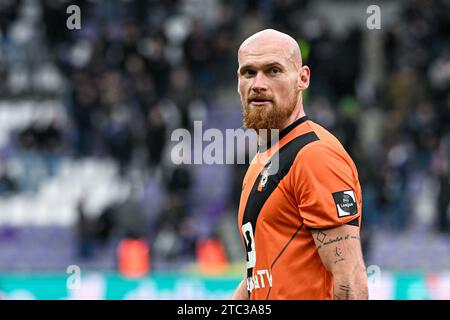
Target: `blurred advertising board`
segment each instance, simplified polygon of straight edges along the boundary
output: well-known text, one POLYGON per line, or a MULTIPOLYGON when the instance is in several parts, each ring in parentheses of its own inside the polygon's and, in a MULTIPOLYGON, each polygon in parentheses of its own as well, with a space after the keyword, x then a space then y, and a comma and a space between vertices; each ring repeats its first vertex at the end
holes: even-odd
MULTIPOLYGON (((125 278, 119 275, 92 272, 83 274, 78 284, 65 274, 6 274, 0 275, 0 299, 27 299, 48 300, 71 299, 107 300, 142 299, 156 300, 161 299, 170 300, 174 299, 185 300, 211 299, 220 300, 229 298, 241 279, 236 276, 207 277, 199 275, 163 274, 134 279, 125 278)), ((369 291, 370 299, 393 300, 427 300, 450 299, 450 272, 427 273, 384 272, 376 278, 369 274, 369 291)))

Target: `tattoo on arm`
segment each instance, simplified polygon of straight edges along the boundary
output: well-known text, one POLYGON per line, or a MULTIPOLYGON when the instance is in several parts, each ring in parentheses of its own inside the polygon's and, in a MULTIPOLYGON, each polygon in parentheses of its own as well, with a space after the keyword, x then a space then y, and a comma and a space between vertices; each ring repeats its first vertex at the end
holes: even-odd
POLYGON ((326 240, 328 241, 324 241, 319 245, 317 247, 318 249, 322 249, 321 248, 329 245, 335 243, 337 243, 343 240, 343 238, 341 237, 337 237, 337 238, 326 240))
POLYGON ((321 244, 318 245, 317 248, 320 249, 323 247, 333 244, 338 243, 344 240, 360 240, 360 238, 355 236, 351 236, 350 233, 343 237, 339 237, 325 241, 325 239, 327 236, 327 234, 321 231, 317 234, 316 240, 317 239, 321 244))
POLYGON ((337 258, 334 262, 334 264, 338 264, 336 263, 344 261, 346 260, 342 257, 343 252, 342 254, 342 249, 338 247, 336 247, 335 251, 335 255, 337 258))
POLYGON ((348 234, 345 236, 345 240, 349 239, 356 240, 360 240, 360 237, 354 236, 352 236, 348 234))
POLYGON ((325 235, 327 234, 321 231, 319 231, 316 238, 317 238, 318 241, 322 244, 324 241, 327 235, 325 235))
POLYGON ((349 300, 350 296, 351 289, 349 285, 339 285, 339 292, 343 295, 341 296, 343 300, 349 300))
POLYGON ((332 229, 328 230, 324 229, 315 231, 312 235, 322 262, 327 269, 333 276, 333 296, 335 300, 367 299, 367 290, 366 279, 364 273, 364 264, 360 252, 360 238, 357 230, 344 226, 339 229, 332 229))

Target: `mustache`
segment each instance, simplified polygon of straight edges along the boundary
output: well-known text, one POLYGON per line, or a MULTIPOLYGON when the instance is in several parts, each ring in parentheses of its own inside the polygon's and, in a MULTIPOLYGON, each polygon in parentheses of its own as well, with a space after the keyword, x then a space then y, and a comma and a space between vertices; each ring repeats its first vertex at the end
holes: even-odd
POLYGON ((247 98, 248 102, 250 102, 254 100, 273 100, 273 97, 269 95, 259 94, 252 94, 247 98))

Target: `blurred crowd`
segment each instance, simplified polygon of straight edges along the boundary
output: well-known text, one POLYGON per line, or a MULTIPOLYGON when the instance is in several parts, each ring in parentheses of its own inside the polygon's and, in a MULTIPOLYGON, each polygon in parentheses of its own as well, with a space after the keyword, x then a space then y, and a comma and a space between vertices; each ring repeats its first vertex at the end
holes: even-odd
MULTIPOLYGON (((312 1, 275 0, 223 1, 172 0, 168 1, 78 1, 82 14, 82 30, 65 29, 67 1, 43 0, 41 8, 44 37, 51 59, 65 79, 61 95, 68 108, 71 124, 68 128, 56 123, 42 131, 27 127, 18 136, 19 147, 53 155, 61 149, 75 157, 110 156, 116 160, 124 177, 136 166, 148 172, 150 177, 166 172, 167 161, 164 156, 171 130, 181 127, 190 130, 200 107, 206 113, 218 107, 217 96, 225 89, 235 93, 236 53, 240 42, 251 33, 269 27, 288 33, 299 40, 305 62, 312 71, 311 86, 305 98, 305 109, 312 119, 326 127, 338 136, 357 164, 364 196, 364 209, 367 246, 371 232, 380 227, 403 231, 413 224, 419 195, 424 187, 423 181, 431 181, 435 191, 429 201, 436 212, 434 230, 447 233, 450 192, 450 3, 445 0, 416 0, 402 3, 396 22, 377 31, 368 31, 363 24, 354 26, 341 35, 336 34, 326 19, 309 15, 312 1), (380 58, 374 64, 380 75, 376 80, 368 80, 365 53, 368 32, 378 32, 380 58)), ((166 257, 194 253, 195 232, 185 218, 193 179, 191 169, 188 165, 170 170, 170 174, 160 174, 168 197, 156 227, 177 238, 187 234, 177 252, 167 252, 166 257)), ((8 43, 8 28, 17 15, 21 1, 3 1, 0 7, 2 43, 8 43)), ((237 183, 227 187, 233 189, 233 207, 237 205, 239 188, 237 183)), ((236 181, 240 179, 245 168, 238 167, 236 181)), ((0 179, 0 191, 10 184, 0 179)), ((48 174, 53 174, 51 161, 49 157, 48 174)), ((2 65, 0 75, 6 72, 2 65)))

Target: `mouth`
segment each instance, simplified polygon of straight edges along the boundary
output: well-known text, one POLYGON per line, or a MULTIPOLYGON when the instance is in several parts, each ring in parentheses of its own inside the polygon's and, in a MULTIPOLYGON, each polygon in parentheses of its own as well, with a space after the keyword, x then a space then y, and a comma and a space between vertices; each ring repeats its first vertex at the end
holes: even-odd
POLYGON ((273 101, 266 99, 256 98, 254 99, 250 99, 250 105, 257 107, 261 107, 270 105, 272 102, 273 101))

